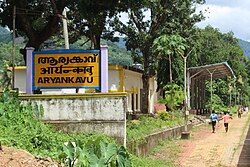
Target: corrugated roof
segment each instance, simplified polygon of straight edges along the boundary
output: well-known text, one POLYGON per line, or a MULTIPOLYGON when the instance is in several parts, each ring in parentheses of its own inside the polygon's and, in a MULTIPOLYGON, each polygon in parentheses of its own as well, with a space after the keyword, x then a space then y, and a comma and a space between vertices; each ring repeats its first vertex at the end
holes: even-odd
POLYGON ((223 63, 219 63, 207 65, 196 67, 191 67, 187 69, 189 71, 191 79, 193 77, 203 77, 210 78, 210 73, 214 72, 213 73, 213 78, 222 78, 228 76, 235 77, 235 76, 233 71, 227 62, 221 62, 223 63))

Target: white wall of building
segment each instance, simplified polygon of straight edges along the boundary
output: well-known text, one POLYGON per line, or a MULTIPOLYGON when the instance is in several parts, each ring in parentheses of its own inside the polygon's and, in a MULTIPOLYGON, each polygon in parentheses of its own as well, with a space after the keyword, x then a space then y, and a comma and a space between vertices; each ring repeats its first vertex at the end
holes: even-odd
MULTIPOLYGON (((116 91, 118 91, 120 84, 119 71, 115 70, 113 70, 109 69, 108 72, 109 79, 108 82, 109 82, 108 85, 109 90, 112 90, 113 87, 113 89, 116 88, 116 91)), ((113 92, 114 91, 115 91, 114 89, 113 92)))
POLYGON ((15 70, 15 74, 14 81, 15 79, 14 86, 15 88, 19 88, 19 92, 21 93, 25 93, 26 91, 26 67, 17 67, 15 70))
POLYGON ((140 93, 140 89, 142 89, 142 74, 134 71, 128 70, 126 68, 125 72, 125 76, 124 74, 125 80, 125 90, 128 94, 128 110, 131 112, 136 112, 140 111, 140 100, 141 95, 140 93))

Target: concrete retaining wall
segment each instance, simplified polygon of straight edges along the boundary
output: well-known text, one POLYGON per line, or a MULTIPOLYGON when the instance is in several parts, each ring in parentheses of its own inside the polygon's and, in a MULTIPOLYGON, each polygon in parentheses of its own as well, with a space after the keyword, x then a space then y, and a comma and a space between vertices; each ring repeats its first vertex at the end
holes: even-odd
MULTIPOLYGON (((144 141, 138 142, 129 142, 127 145, 128 150, 136 155, 144 156, 148 155, 149 152, 158 145, 160 141, 171 138, 175 138, 180 137, 182 131, 184 131, 184 126, 177 126, 172 128, 160 131, 161 132, 154 133, 147 136, 144 141)), ((188 126, 188 130, 191 130, 192 126, 192 124, 189 124, 188 126)))
POLYGON ((124 140, 125 130, 125 122, 126 118, 127 104, 126 93, 110 93, 106 94, 100 93, 91 94, 55 95, 20 95, 20 99, 25 103, 31 102, 32 105, 42 106, 44 112, 41 118, 44 122, 50 123, 54 125, 59 130, 67 132, 76 132, 103 133, 116 138, 120 141, 124 140))

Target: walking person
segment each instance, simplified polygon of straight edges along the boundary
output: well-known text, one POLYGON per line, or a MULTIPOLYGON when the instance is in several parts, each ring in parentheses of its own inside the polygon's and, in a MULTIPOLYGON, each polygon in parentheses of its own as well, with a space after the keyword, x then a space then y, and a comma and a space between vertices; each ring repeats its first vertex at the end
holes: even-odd
POLYGON ((215 133, 215 129, 216 123, 218 120, 218 116, 215 112, 214 110, 213 110, 210 116, 211 123, 212 127, 212 133, 215 133))
POLYGON ((228 132, 228 128, 230 119, 233 119, 232 116, 229 115, 229 112, 224 112, 224 116, 221 118, 225 121, 224 122, 225 131, 228 132))
POLYGON ((237 111, 238 117, 239 118, 241 118, 242 112, 242 108, 243 107, 239 106, 237 111))

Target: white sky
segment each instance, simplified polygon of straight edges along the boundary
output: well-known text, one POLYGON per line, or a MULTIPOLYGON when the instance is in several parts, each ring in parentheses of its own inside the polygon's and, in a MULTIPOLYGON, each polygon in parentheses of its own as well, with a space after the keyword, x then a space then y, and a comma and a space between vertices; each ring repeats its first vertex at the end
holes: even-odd
MULTIPOLYGON (((235 37, 245 40, 250 41, 250 0, 206 0, 206 4, 200 6, 197 10, 201 10, 204 11, 204 14, 206 18, 205 20, 197 24, 199 27, 203 28, 208 25, 210 25, 215 28, 218 28, 221 32, 225 33, 231 31, 234 33, 235 37)), ((127 15, 123 13, 122 15, 121 13, 121 20, 125 22, 127 21, 127 15)))
POLYGON ((206 0, 206 4, 202 5, 198 9, 203 11, 207 10, 205 13, 206 19, 197 25, 200 27, 204 27, 208 25, 210 25, 213 27, 217 28, 222 32, 227 32, 232 31, 236 37, 245 40, 250 41, 250 0, 206 0))

